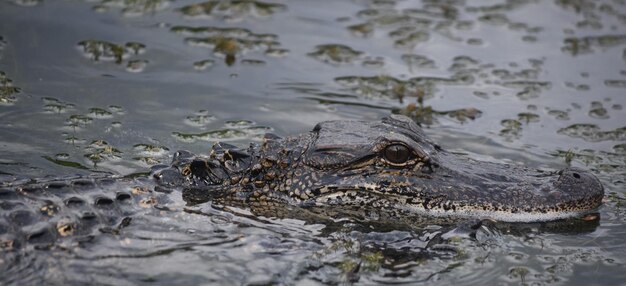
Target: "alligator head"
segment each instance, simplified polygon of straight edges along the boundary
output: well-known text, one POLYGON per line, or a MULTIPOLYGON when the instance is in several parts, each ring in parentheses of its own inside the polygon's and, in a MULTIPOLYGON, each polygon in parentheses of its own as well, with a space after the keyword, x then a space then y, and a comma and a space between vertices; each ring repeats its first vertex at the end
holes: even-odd
POLYGON ((439 216, 454 216, 488 218, 504 221, 546 221, 575 216, 595 210, 601 203, 604 194, 603 187, 596 177, 583 170, 571 168, 550 172, 535 170, 521 166, 478 161, 448 152, 427 138, 419 127, 407 117, 393 115, 376 122, 354 121, 329 121, 320 123, 309 133, 283 139, 270 136, 260 145, 254 144, 246 151, 215 145, 209 158, 199 158, 186 153, 179 153, 170 169, 162 170, 155 176, 165 182, 174 178, 175 184, 184 183, 193 194, 204 193, 214 198, 235 198, 251 204, 288 203, 306 206, 322 206, 329 205, 365 207, 439 216))

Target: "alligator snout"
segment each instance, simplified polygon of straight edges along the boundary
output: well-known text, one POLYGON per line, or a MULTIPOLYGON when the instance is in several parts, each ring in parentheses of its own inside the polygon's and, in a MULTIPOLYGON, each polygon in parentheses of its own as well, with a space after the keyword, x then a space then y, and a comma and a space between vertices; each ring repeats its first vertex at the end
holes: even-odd
POLYGON ((575 168, 566 168, 558 171, 559 178, 557 180, 561 187, 569 187, 563 191, 577 192, 575 193, 581 192, 588 193, 590 196, 603 195, 604 189, 601 183, 598 178, 589 172, 581 169, 575 168))
POLYGON ((598 178, 589 172, 578 168, 566 168, 557 172, 558 177, 554 183, 554 189, 550 194, 556 206, 563 211, 578 211, 593 210, 601 205, 604 194, 604 188, 598 178))

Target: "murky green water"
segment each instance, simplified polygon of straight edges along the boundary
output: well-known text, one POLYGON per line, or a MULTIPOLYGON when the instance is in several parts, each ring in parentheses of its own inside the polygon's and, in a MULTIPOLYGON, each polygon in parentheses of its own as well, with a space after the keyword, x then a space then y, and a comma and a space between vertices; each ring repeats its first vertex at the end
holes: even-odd
MULTIPOLYGON (((592 170, 603 182, 608 194, 597 225, 545 227, 535 225, 506 228, 487 225, 473 231, 387 222, 381 224, 349 218, 333 222, 301 219, 259 217, 242 210, 226 210, 200 205, 191 212, 147 211, 119 234, 102 234, 83 247, 65 245, 53 250, 0 250, 1 284, 138 284, 303 285, 330 284, 553 285, 623 285, 626 248, 625 204, 626 154, 626 2, 622 1, 392 1, 257 1, 73 0, 0 0, 0 180, 4 182, 28 178, 57 177, 100 172, 122 175, 145 171, 152 164, 168 162, 176 149, 205 153, 213 141, 223 141, 242 146, 268 132, 284 135, 307 131, 317 122, 330 119, 377 119, 392 112, 407 114, 423 125, 430 136, 444 146, 479 159, 517 163, 544 168, 559 168, 568 164, 592 170)), ((174 197, 174 204, 183 205, 182 199, 174 197)))

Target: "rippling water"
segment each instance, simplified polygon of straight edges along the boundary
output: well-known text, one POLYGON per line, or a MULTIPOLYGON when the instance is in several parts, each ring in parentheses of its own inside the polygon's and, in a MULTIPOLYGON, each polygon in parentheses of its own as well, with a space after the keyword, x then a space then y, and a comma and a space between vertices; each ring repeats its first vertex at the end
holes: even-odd
POLYGON ((484 160, 518 163, 541 168, 558 168, 571 165, 592 170, 604 183, 607 195, 598 221, 557 224, 504 225, 486 223, 475 229, 467 222, 451 224, 415 220, 391 221, 376 216, 333 219, 326 212, 307 214, 308 210, 289 210, 299 215, 267 215, 244 209, 208 205, 186 206, 178 194, 170 195, 170 212, 146 207, 121 232, 101 232, 89 241, 64 240, 51 249, 14 248, 0 239, 0 283, 5 284, 149 284, 292 285, 341 284, 544 285, 616 285, 624 283, 626 155, 626 3, 622 1, 403 1, 399 0, 307 1, 91 0, 1 0, 0 5, 0 181, 7 182, 36 178, 96 174, 124 175, 145 172, 150 165, 169 162, 174 151, 184 149, 205 154, 212 142, 225 141, 242 147, 269 131, 283 136, 309 130, 316 122, 331 119, 375 120, 392 112, 406 114, 421 124, 435 141, 450 149, 484 160))

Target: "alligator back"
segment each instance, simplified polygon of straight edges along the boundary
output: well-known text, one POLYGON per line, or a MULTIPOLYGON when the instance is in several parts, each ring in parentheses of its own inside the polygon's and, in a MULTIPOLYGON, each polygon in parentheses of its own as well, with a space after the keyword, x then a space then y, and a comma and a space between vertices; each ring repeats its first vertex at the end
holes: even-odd
POLYGON ((76 178, 60 180, 30 182, 23 184, 0 186, 0 250, 8 250, 29 245, 36 247, 49 247, 61 240, 72 237, 71 241, 79 242, 91 240, 96 233, 116 233, 131 222, 131 215, 166 208, 171 199, 166 194, 173 191, 156 185, 148 176, 138 178, 76 178))

